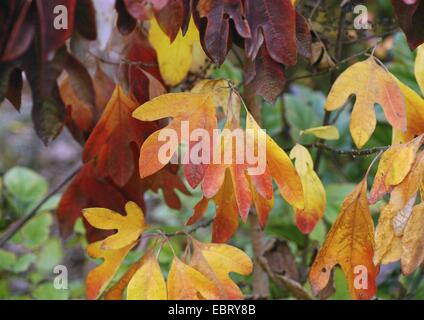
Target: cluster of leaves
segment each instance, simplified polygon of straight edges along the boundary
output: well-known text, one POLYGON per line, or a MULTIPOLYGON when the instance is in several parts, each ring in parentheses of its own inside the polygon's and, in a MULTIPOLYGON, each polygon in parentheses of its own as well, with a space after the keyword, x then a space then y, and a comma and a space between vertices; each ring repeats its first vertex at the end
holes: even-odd
MULTIPOLYGON (((220 67, 231 50, 246 57, 243 67, 244 88, 272 103, 281 93, 285 85, 287 68, 296 65, 298 53, 306 57, 311 55, 311 35, 307 21, 295 8, 295 0, 197 0, 35 1, 15 1, 1 4, 7 14, 0 16, 3 32, 0 38, 0 102, 6 97, 19 111, 23 71, 31 87, 33 99, 32 115, 37 134, 47 143, 56 137, 65 125, 76 140, 83 145, 82 166, 60 200, 57 213, 62 234, 67 237, 73 232, 75 223, 83 211, 89 243, 87 251, 91 257, 104 259, 103 263, 88 274, 86 286, 88 298, 119 299, 125 294, 128 299, 215 299, 243 298, 241 291, 228 276, 229 271, 245 275, 251 273, 252 263, 245 253, 229 245, 202 243, 187 235, 186 249, 180 259, 174 251, 166 283, 158 262, 164 244, 170 246, 169 237, 161 232, 149 232, 144 220, 146 190, 161 191, 168 206, 175 209, 182 208, 178 193, 190 194, 178 173, 179 166, 159 162, 158 155, 165 142, 158 140, 161 130, 170 129, 180 133, 183 121, 190 121, 189 135, 194 129, 204 128, 212 138, 214 129, 224 127, 219 139, 224 145, 238 129, 250 134, 255 142, 265 134, 267 164, 263 175, 249 174, 250 164, 236 163, 236 150, 231 150, 233 163, 205 165, 188 162, 182 166, 185 178, 192 188, 201 187, 201 198, 186 223, 191 226, 204 217, 211 199, 216 206, 212 229, 212 242, 228 242, 239 227, 239 215, 245 223, 254 206, 261 227, 265 228, 271 211, 281 200, 274 197, 273 182, 294 212, 298 229, 305 234, 316 232, 326 211, 335 210, 319 177, 305 142, 312 137, 335 141, 341 136, 336 127, 315 122, 313 113, 299 115, 287 108, 285 115, 292 126, 295 144, 288 155, 271 136, 266 135, 244 103, 236 87, 227 80, 204 80, 196 83, 190 92, 167 92, 184 90, 192 73, 196 78, 205 78, 211 61, 220 67), (109 285, 126 257, 133 249, 154 240, 143 256, 111 287, 109 285), (67 30, 53 29, 53 5, 65 4, 70 18, 67 30), (98 12, 109 12, 111 16, 103 20, 98 12), (114 33, 115 16, 118 33, 114 33)), ((392 146, 382 155, 369 197, 367 193, 368 173, 346 198, 310 270, 309 278, 314 293, 328 288, 336 263, 342 267, 352 298, 370 299, 376 294, 376 280, 380 265, 400 260, 403 274, 409 275, 422 264, 424 248, 422 190, 423 171, 422 136, 424 129, 424 101, 419 94, 391 74, 374 54, 364 61, 355 63, 340 75, 333 84, 324 107, 319 105, 316 112, 330 112, 347 105, 350 95, 355 96, 351 114, 346 117, 354 144, 360 149, 375 138, 377 120, 384 121, 384 117, 393 129, 392 146), (375 232, 370 206, 390 193, 390 199, 383 209, 375 232), (366 286, 355 286, 356 266, 364 266, 368 272, 366 286), (381 105, 385 117, 376 115, 374 104, 381 105)), ((411 49, 418 47, 424 40, 422 24, 423 1, 392 1, 411 49)), ((415 77, 424 93, 424 46, 417 49, 415 77)), ((188 143, 187 155, 195 153, 200 145, 181 137, 169 155, 169 162, 181 143, 188 143)), ((200 157, 223 158, 224 150, 220 148, 200 157)), ((290 104, 291 95, 285 95, 285 105, 290 104)), ((244 153, 258 153, 255 149, 244 153)))
POLYGON ((149 228, 144 222, 144 215, 140 208, 134 202, 128 202, 125 207, 126 217, 109 209, 97 208, 84 209, 84 217, 96 228, 110 230, 117 230, 117 232, 103 240, 91 243, 87 248, 88 254, 94 258, 103 258, 104 262, 88 274, 86 282, 88 299, 95 299, 104 293, 106 299, 112 300, 121 299, 125 291, 127 299, 160 300, 168 299, 172 300, 225 299, 241 299, 243 296, 240 290, 229 276, 230 272, 246 275, 252 272, 252 263, 250 259, 243 251, 225 244, 202 243, 191 237, 188 238, 187 246, 182 260, 175 255, 168 273, 167 282, 165 282, 157 259, 165 242, 171 246, 166 235, 162 234, 146 233, 149 228), (139 260, 134 263, 128 270, 111 288, 104 292, 127 253, 140 242, 140 237, 156 237, 156 241, 139 260), (159 250, 155 253, 158 237, 163 238, 159 250))
MULTIPOLYGON (((13 298, 18 299, 57 299, 82 298, 84 294, 83 281, 75 280, 69 283, 70 290, 56 290, 53 285, 51 272, 56 265, 62 263, 64 255, 60 239, 51 232, 54 222, 53 212, 56 208, 60 197, 55 195, 38 210, 37 216, 27 224, 12 237, 9 245, 4 249, 0 249, 0 298, 5 299, 13 298)), ((9 222, 27 214, 46 195, 48 187, 46 180, 34 171, 24 167, 15 167, 4 174, 3 185, 3 190, 0 189, 0 194, 5 198, 4 205, 0 206, 0 212, 4 212, 4 216, 0 214, 0 220, 3 225, 0 228, 3 229, 9 222)))

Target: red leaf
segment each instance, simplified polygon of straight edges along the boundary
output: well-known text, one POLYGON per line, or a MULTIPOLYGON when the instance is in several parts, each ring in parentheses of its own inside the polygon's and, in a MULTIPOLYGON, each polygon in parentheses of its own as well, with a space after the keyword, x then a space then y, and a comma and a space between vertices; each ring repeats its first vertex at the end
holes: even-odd
POLYGON ((34 13, 31 9, 31 1, 5 1, 0 4, 0 53, 0 62, 10 61, 19 57, 24 54, 31 44, 34 36, 34 13))
POLYGON ((207 54, 217 65, 221 65, 223 63, 232 43, 230 35, 230 19, 233 20, 236 30, 243 38, 250 38, 250 29, 245 17, 245 13, 242 1, 240 0, 225 0, 221 1, 213 0, 199 0, 194 2, 194 7, 198 10, 193 12, 201 33, 202 45, 207 54))
POLYGON ((409 45, 412 50, 419 46, 420 44, 424 42, 424 1, 420 0, 412 1, 406 1, 392 0, 392 4, 394 8, 394 11, 398 18, 400 26, 406 35, 409 45))
POLYGON ((62 47, 73 32, 74 24, 74 17, 76 5, 76 0, 50 0, 52 1, 36 0, 40 29, 39 38, 40 36, 41 54, 43 60, 51 60, 56 50, 62 47), (58 18, 58 13, 54 12, 55 7, 60 5, 63 6, 67 9, 67 27, 63 29, 55 29, 55 19, 58 18))
POLYGON ((272 59, 264 44, 253 62, 249 61, 248 62, 245 67, 246 83, 253 88, 252 90, 269 102, 273 102, 282 92, 285 85, 286 79, 284 72, 283 66, 272 59))
POLYGON ((137 106, 135 102, 128 98, 119 86, 117 86, 103 114, 95 128, 91 134, 85 146, 83 154, 83 161, 86 162, 96 158, 96 166, 100 174, 104 177, 110 177, 117 185, 121 187, 125 185, 133 174, 135 169, 134 158, 133 152, 131 146, 134 143, 140 148, 145 136, 153 132, 157 127, 155 123, 145 123, 138 121, 131 116, 132 112, 137 106))
POLYGON ((251 39, 246 39, 245 44, 246 52, 249 57, 254 60, 264 42, 273 60, 285 65, 295 65, 297 60, 296 31, 296 14, 293 6, 290 0, 246 0, 246 9, 247 19, 251 28, 252 35, 251 39))

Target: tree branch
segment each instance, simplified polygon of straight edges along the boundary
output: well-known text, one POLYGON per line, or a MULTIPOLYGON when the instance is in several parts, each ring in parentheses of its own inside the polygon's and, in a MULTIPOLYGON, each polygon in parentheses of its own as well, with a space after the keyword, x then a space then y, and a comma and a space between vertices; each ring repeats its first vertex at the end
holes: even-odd
POLYGON ((341 155, 345 155, 354 157, 359 156, 366 156, 378 153, 386 150, 390 147, 388 146, 374 147, 373 148, 363 149, 338 149, 325 144, 319 141, 314 143, 303 145, 307 148, 315 148, 319 150, 325 150, 335 154, 341 155))
MULTIPOLYGON (((265 237, 264 232, 260 226, 258 218, 254 209, 251 209, 249 217, 250 223, 250 236, 252 243, 254 265, 252 287, 253 285, 253 297, 268 297, 269 293, 269 282, 268 275, 257 262, 256 259, 262 256, 265 249, 265 237)), ((244 98, 247 107, 259 125, 261 124, 261 110, 256 98, 256 92, 253 90, 248 83, 245 87, 244 98)))

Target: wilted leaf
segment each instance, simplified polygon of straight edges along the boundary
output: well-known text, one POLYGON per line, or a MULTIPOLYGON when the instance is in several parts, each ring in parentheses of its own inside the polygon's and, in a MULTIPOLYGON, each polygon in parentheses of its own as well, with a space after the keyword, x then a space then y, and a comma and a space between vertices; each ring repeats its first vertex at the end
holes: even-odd
POLYGON ((201 20, 199 24, 202 36, 202 44, 205 51, 214 63, 220 65, 223 63, 228 52, 231 47, 232 41, 230 34, 230 20, 233 21, 237 31, 243 38, 248 38, 251 36, 249 25, 246 20, 243 4, 241 0, 226 0, 222 1, 206 0, 199 0, 196 7, 199 17, 201 20))
POLYGON ((251 38, 246 38, 246 51, 248 56, 251 60, 255 59, 262 45, 265 44, 271 58, 278 63, 286 65, 292 65, 296 64, 297 58, 296 20, 296 14, 293 6, 290 0, 262 0, 264 1, 246 0, 246 11, 247 19, 251 28, 251 38))
POLYGON ((422 263, 424 260, 424 203, 421 203, 413 208, 412 214, 406 227, 404 231, 401 243, 402 247, 401 266, 403 274, 408 275, 412 274, 422 263))
POLYGON ((417 0, 413 2, 407 3, 406 1, 392 0, 392 4, 394 8, 394 11, 398 18, 399 23, 402 29, 406 35, 408 40, 409 45, 412 50, 419 46, 420 44, 424 42, 424 22, 423 18, 424 12, 424 2, 421 0, 417 0))

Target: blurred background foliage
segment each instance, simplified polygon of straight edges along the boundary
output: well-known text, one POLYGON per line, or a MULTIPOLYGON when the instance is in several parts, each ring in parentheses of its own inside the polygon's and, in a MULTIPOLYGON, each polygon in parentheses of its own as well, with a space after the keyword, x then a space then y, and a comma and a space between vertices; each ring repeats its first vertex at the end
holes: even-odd
MULTIPOLYGON (((74 235, 65 241, 60 238, 54 213, 60 194, 49 200, 29 223, 22 228, 4 248, 0 249, 0 299, 82 299, 85 295, 84 280, 87 273, 97 262, 87 257, 85 253, 86 244, 82 222, 77 222, 74 235), (61 264, 67 266, 69 273, 69 290, 57 290, 53 288, 54 266, 61 264)), ((22 111, 18 114, 6 100, 0 108, 0 233, 15 220, 28 213, 46 194, 49 188, 57 184, 60 180, 79 159, 80 147, 66 131, 47 148, 35 136, 30 122, 29 89, 25 86, 22 111)), ((327 193, 327 206, 324 218, 307 238, 296 228, 292 208, 276 194, 276 203, 271 213, 265 230, 268 241, 276 237, 286 243, 297 274, 290 274, 310 291, 306 280, 307 270, 326 234, 339 213, 340 206, 344 198, 362 178, 374 156, 354 158, 325 153, 321 163, 320 175, 327 193)), ((307 144, 315 141, 313 136, 301 136, 301 130, 321 125, 324 111, 323 106, 329 89, 330 79, 329 74, 295 80, 306 73, 307 68, 303 62, 288 71, 288 83, 284 93, 274 105, 263 103, 262 111, 263 127, 283 148, 289 148, 296 143, 307 144)), ((384 36, 378 44, 375 53, 402 82, 419 92, 413 72, 414 55, 408 47, 404 35, 395 29, 389 0, 369 1, 368 7, 374 27, 371 34, 384 36)), ((165 205, 161 195, 148 192, 146 198, 149 224, 166 232, 182 231, 185 222, 192 213, 192 209, 201 196, 200 190, 192 190, 192 197, 179 193, 183 207, 180 211, 173 210, 165 205)), ((385 299, 413 298, 424 299, 424 283, 415 283, 419 276, 402 277, 398 263, 382 266, 378 281, 378 298, 385 299)), ((351 102, 341 110, 335 123, 340 133, 340 139, 326 143, 340 149, 352 149, 352 140, 348 130, 351 102)), ((314 20, 314 29, 326 35, 330 41, 336 37, 337 13, 318 11, 314 20)), ((349 39, 345 46, 344 57, 349 57, 374 45, 376 38, 348 30, 349 39)), ((372 137, 365 147, 384 146, 391 144, 391 129, 383 116, 381 108, 377 108, 378 116, 378 125, 372 137)), ((231 56, 226 62, 212 73, 211 77, 230 79, 236 84, 242 84, 242 73, 236 58, 231 56)), ((338 268, 334 274, 334 288, 330 299, 350 299, 342 271, 338 268)), ((252 254, 248 226, 243 224, 230 243, 252 254)), ((160 263, 165 273, 169 268, 173 252, 165 245, 160 256, 160 263)), ((142 250, 129 253, 116 278, 123 274, 131 263, 140 257, 142 250)), ((271 298, 293 298, 289 291, 271 284, 271 298)), ((178 255, 184 249, 185 237, 173 237, 171 242, 178 255)), ((250 277, 236 278, 245 295, 250 296, 250 277)), ((195 236, 204 241, 210 241, 210 228, 196 230, 195 236)), ((339 73, 351 63, 365 59, 363 55, 339 66, 339 73)), ((375 220, 384 200, 371 208, 375 220)), ((205 217, 213 217, 215 208, 211 204, 205 217)), ((337 8, 338 1, 329 1, 328 8, 337 8)), ((376 172, 374 167, 371 176, 376 172)))

